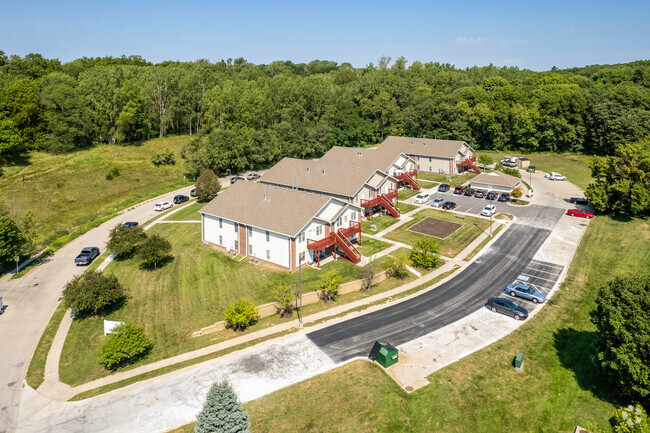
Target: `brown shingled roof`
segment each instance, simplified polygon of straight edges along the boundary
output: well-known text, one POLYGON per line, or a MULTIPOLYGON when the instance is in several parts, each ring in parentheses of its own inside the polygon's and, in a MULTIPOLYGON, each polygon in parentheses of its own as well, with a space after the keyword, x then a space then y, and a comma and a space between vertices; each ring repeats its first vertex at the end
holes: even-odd
POLYGON ((333 198, 326 195, 305 192, 282 187, 276 187, 255 182, 239 181, 224 190, 215 198, 203 207, 200 212, 293 237, 333 198))
POLYGON ((423 138, 402 137, 388 136, 379 146, 380 151, 387 152, 391 155, 401 152, 411 155, 419 155, 443 158, 453 158, 457 153, 461 147, 464 141, 423 138))
POLYGON ((332 160, 339 163, 355 161, 359 164, 367 166, 368 168, 377 169, 384 171, 389 169, 391 165, 398 157, 403 152, 397 151, 383 151, 380 147, 366 148, 354 148, 338 146, 334 146, 320 159, 326 161, 332 160))
POLYGON ((514 187, 521 179, 514 176, 509 175, 499 171, 493 171, 491 172, 486 172, 482 173, 471 179, 470 184, 478 183, 510 187, 514 187))

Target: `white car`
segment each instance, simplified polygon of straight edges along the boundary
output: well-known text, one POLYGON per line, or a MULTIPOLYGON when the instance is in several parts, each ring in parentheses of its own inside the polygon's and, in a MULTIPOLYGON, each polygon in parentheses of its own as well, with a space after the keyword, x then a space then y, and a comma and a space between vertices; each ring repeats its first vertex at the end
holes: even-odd
POLYGON ((173 205, 169 202, 163 202, 159 203, 156 203, 154 207, 154 210, 157 211, 164 211, 164 210, 172 208, 173 205))
POLYGON ((423 204, 429 201, 430 197, 430 194, 424 193, 420 194, 419 194, 413 199, 413 203, 418 204, 423 204))
POLYGON ((548 179, 555 181, 566 181, 566 177, 558 173, 553 173, 553 175, 548 179))
POLYGON ((482 216, 487 216, 494 215, 496 212, 496 206, 494 205, 487 205, 489 206, 485 206, 481 213, 482 216))
POLYGON ((436 198, 432 201, 431 206, 436 207, 440 207, 445 200, 442 198, 436 198))

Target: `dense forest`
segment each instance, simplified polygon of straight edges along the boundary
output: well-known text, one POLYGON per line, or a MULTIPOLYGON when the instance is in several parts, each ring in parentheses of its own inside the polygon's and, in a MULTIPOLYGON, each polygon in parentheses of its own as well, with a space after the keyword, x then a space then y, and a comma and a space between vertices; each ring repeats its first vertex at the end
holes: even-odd
POLYGON ((66 63, 33 54, 21 57, 0 52, 0 158, 4 164, 26 159, 33 148, 59 154, 103 143, 126 143, 169 134, 190 134, 196 137, 184 151, 189 174, 196 174, 208 167, 222 174, 229 167, 233 172, 270 165, 285 156, 304 157, 318 156, 334 145, 352 146, 380 143, 387 135, 420 136, 465 140, 476 149, 497 149, 525 151, 578 152, 610 156, 620 144, 640 141, 650 133, 650 61, 542 72, 491 66, 460 69, 448 64, 414 62, 409 65, 403 57, 393 62, 385 56, 364 68, 318 60, 305 64, 278 61, 268 65, 255 65, 241 58, 213 63, 206 60, 153 64, 137 56, 114 58, 82 58, 66 63))

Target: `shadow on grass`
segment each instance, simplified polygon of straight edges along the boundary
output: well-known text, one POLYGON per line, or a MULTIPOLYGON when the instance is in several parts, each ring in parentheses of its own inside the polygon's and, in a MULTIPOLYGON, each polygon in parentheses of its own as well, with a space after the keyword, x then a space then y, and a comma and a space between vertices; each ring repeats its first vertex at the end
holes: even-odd
POLYGON ((128 296, 122 296, 113 302, 96 313, 88 312, 74 312, 74 316, 73 316, 75 320, 83 320, 87 318, 100 317, 104 317, 119 310, 123 308, 127 301, 128 296))
POLYGON ((566 328, 558 330, 554 335, 554 345, 561 363, 564 367, 573 371, 576 379, 580 387, 591 392, 600 399, 615 405, 621 405, 615 393, 611 391, 606 378, 602 373, 600 367, 597 362, 598 346, 598 335, 596 332, 584 331, 580 331, 570 328, 566 328))
POLYGON ((153 264, 142 263, 138 266, 142 270, 152 271, 156 271, 163 267, 174 260, 173 256, 169 255, 158 261, 155 266, 155 268, 153 264))

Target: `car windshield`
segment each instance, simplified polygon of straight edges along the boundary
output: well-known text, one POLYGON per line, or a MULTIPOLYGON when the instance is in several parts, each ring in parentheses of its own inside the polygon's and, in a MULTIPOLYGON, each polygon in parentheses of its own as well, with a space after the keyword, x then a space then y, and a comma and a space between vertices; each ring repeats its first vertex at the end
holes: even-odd
POLYGON ((90 250, 82 250, 80 254, 80 255, 84 256, 85 255, 89 255, 91 254, 90 250))
POLYGON ((527 293, 532 294, 536 291, 531 287, 527 287, 526 290, 527 293))

